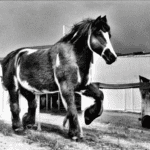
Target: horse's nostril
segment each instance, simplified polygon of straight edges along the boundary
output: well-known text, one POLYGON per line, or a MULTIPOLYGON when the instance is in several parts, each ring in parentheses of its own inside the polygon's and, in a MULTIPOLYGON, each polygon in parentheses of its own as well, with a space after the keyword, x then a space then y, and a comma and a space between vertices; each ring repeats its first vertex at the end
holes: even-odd
POLYGON ((106 62, 107 64, 111 64, 116 61, 117 57, 109 50, 111 49, 106 49, 103 54, 102 56, 106 62))

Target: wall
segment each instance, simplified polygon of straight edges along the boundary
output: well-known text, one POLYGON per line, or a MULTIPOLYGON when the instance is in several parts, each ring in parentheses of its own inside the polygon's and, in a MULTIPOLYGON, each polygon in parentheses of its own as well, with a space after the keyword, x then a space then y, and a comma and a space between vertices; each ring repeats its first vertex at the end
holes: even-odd
POLYGON ((117 84, 124 83, 135 83, 139 82, 139 75, 143 76, 149 79, 150 79, 150 55, 144 55, 130 56, 118 57, 117 61, 110 65, 107 65, 103 59, 96 54, 94 54, 94 62, 92 70, 92 74, 93 80, 91 81, 106 83, 113 83, 117 84))

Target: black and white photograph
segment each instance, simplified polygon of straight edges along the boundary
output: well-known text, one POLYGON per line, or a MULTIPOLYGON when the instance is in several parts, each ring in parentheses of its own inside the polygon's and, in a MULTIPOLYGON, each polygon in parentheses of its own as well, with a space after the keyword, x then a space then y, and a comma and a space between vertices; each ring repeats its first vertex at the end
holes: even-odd
POLYGON ((90 0, 84 1, 65 0, 35 1, 17 1, 0 1, 0 96, 0 150, 150 150, 150 1, 136 0, 99 0, 94 1, 90 0))

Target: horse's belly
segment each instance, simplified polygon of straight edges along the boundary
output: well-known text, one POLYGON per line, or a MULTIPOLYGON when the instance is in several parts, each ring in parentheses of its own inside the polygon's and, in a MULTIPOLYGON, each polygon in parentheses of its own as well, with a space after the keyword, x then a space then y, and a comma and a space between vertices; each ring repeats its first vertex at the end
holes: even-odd
POLYGON ((38 84, 40 83, 34 84, 29 84, 31 83, 27 81, 29 80, 24 81, 26 80, 22 81, 19 81, 19 84, 24 88, 34 93, 40 94, 47 93, 53 93, 58 92, 58 89, 56 84, 54 83, 50 83, 50 85, 46 84, 48 85, 38 84))
MULTIPOLYGON (((16 87, 17 87, 17 82, 24 88, 31 92, 40 94, 41 92, 41 94, 46 93, 53 93, 58 91, 58 88, 56 83, 52 75, 49 75, 49 77, 43 74, 40 76, 35 75, 33 74, 31 79, 31 77, 20 72, 21 73, 17 73, 17 77, 14 77, 14 79, 16 87)), ((40 72, 37 72, 37 74, 39 73, 40 75, 40 72)), ((19 70, 16 71, 19 72, 19 70)), ((19 69, 18 67, 17 69, 19 69)))
POLYGON ((51 85, 47 86, 49 85, 44 86, 46 85, 40 84, 39 85, 37 84, 35 85, 29 83, 31 82, 26 81, 22 81, 18 83, 22 84, 21 85, 21 86, 30 91, 34 93, 40 94, 41 92, 41 94, 46 93, 53 93, 58 92, 58 89, 56 84, 55 83, 51 83, 51 85))

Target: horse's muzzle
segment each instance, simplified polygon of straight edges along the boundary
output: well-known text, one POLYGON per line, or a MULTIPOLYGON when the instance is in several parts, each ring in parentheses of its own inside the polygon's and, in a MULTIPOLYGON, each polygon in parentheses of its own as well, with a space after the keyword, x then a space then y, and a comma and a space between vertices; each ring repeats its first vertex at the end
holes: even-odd
POLYGON ((102 55, 103 59, 107 62, 105 63, 109 65, 116 61, 117 57, 109 50, 111 49, 106 49, 102 55))

